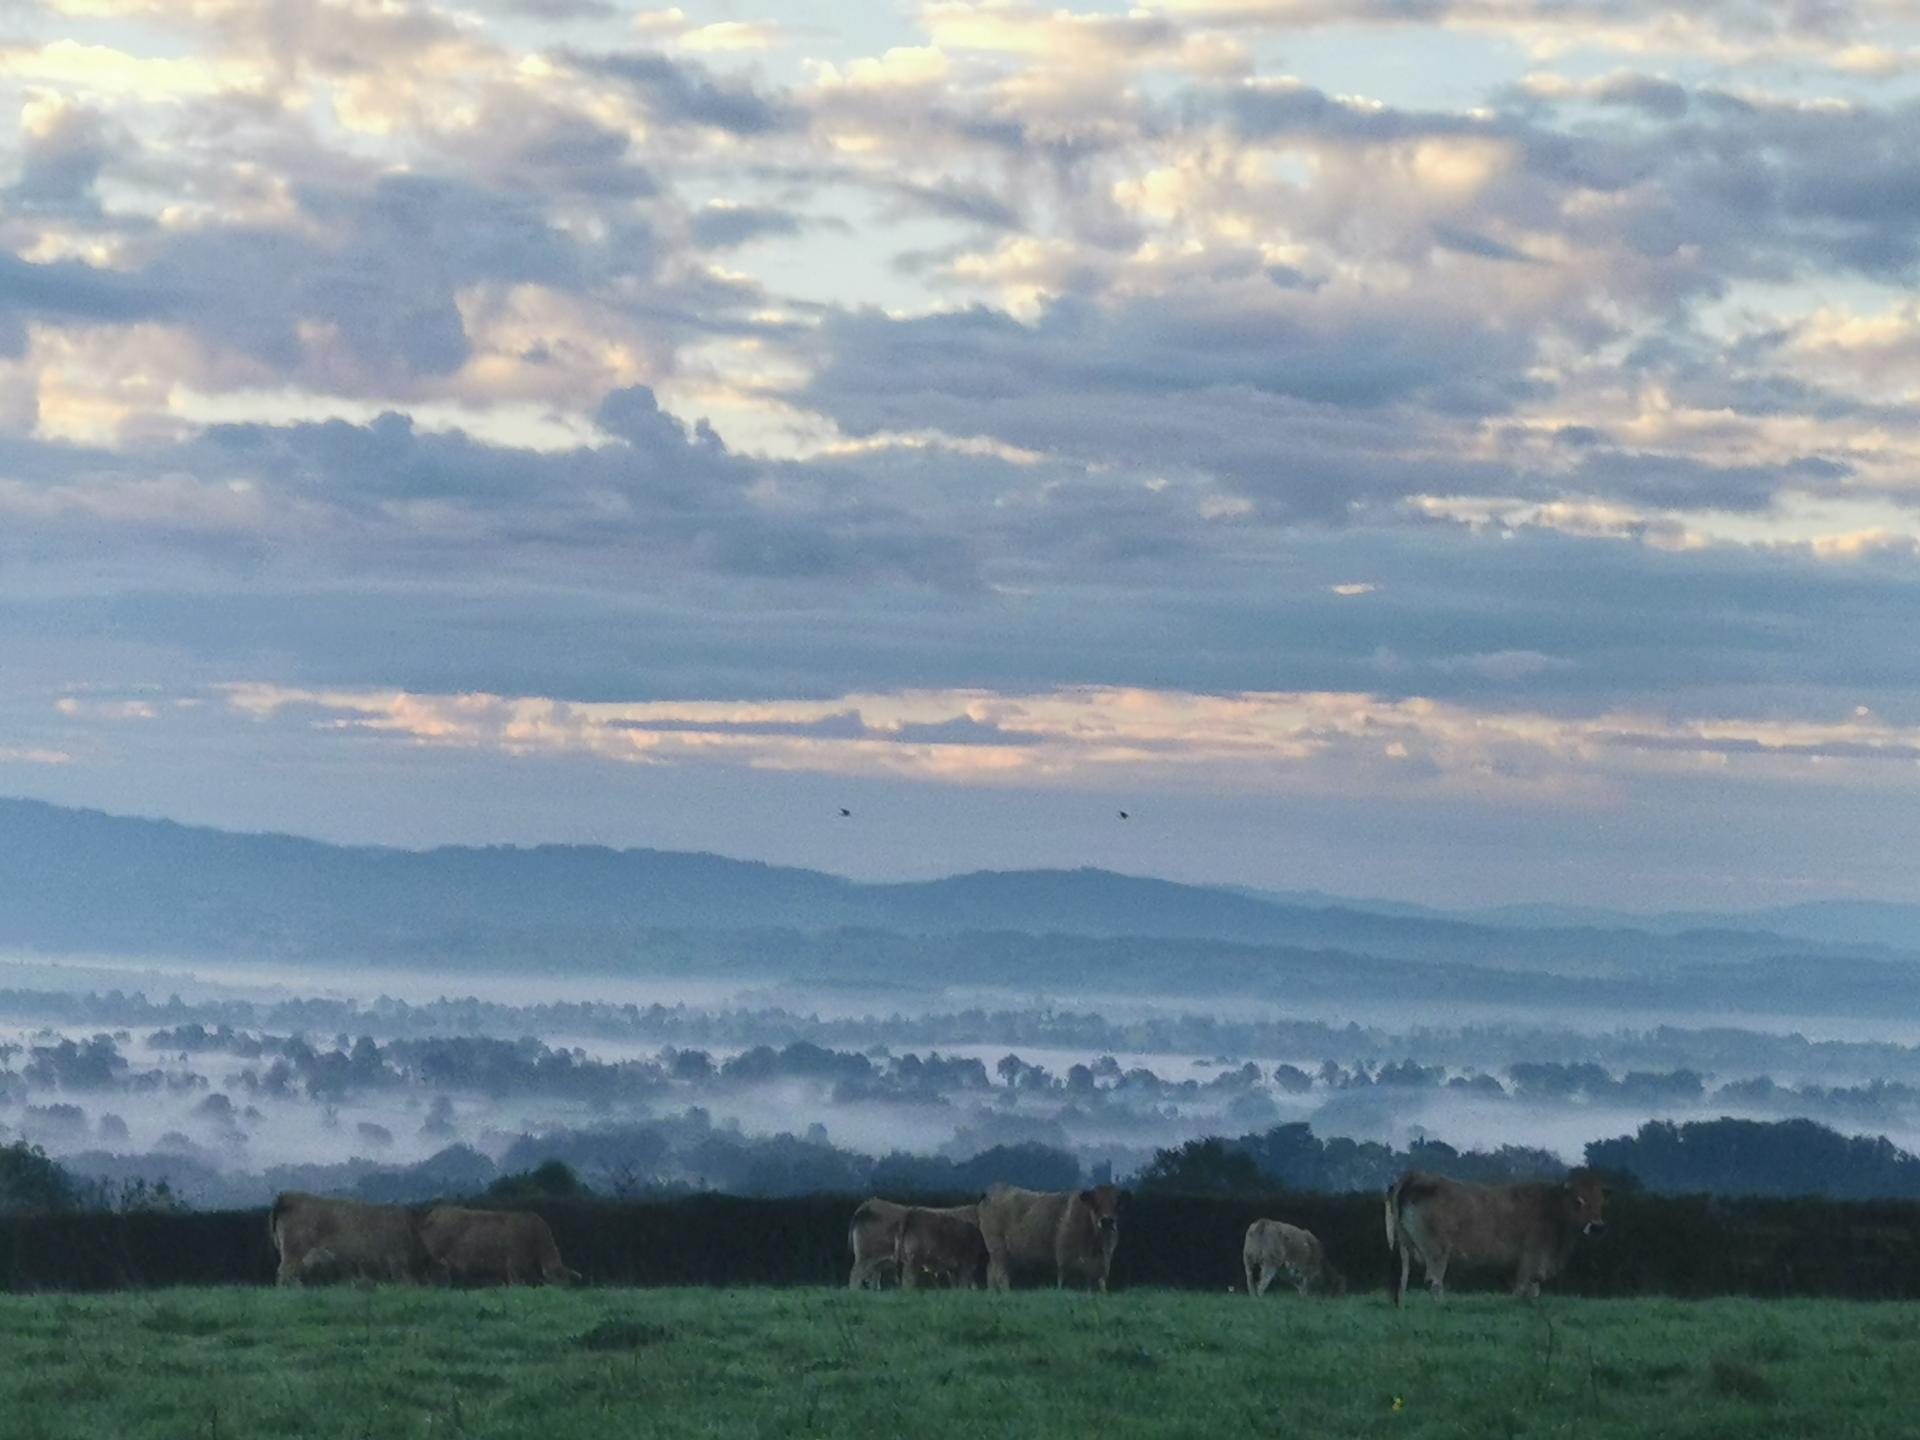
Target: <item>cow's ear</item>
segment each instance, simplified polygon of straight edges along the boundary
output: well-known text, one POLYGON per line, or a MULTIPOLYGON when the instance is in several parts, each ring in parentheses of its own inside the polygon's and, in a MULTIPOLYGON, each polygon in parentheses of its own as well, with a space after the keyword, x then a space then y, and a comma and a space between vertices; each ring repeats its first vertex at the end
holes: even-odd
POLYGON ((1582 1209, 1586 1208, 1587 1201, 1585 1196, 1576 1190, 1571 1196, 1575 1209, 1582 1209))

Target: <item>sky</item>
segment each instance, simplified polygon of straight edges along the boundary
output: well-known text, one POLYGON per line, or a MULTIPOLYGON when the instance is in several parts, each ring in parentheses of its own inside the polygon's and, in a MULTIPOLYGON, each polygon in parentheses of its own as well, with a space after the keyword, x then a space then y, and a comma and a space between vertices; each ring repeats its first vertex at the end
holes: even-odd
POLYGON ((713 851, 880 879, 1043 864, 1462 904, 1526 901, 1737 907, 1828 896, 1920 896, 1920 21, 1908 0, 1189 0, 1057 7, 1005 0, 633 6, 589 0, 0 0, 0 356, 0 795, 362 843, 581 841, 713 851))

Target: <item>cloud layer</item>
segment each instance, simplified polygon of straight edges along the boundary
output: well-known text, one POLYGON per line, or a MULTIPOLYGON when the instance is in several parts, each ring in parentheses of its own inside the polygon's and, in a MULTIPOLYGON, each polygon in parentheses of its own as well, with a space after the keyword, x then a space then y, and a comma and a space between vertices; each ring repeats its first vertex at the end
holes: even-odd
MULTIPOLYGON (((357 755, 410 807, 441 804, 449 838, 473 833, 475 805, 435 799, 428 751, 457 747, 466 786, 536 757, 748 780, 775 772, 1010 794, 1107 788, 1313 796, 1315 823, 1353 837, 1450 794, 1487 828, 1550 795, 1567 818, 1552 842, 1577 851, 1609 806, 1662 803, 1654 775, 1794 816, 1794 843, 1750 887, 1844 883, 1848 863, 1901 840, 1884 819, 1835 852, 1862 787, 1912 787, 1920 452, 1920 22, 1880 0, 1803 5, 1187 0, 1063 9, 1008 0, 852 5, 804 25, 731 7, 349 0, 66 0, 18 15, 0 54, 0 89, 18 113, 0 186, 0 787, 248 823, 187 779, 217 751, 278 793, 276 823, 341 830, 319 798, 357 755)), ((1672 856, 1653 848, 1582 877, 1586 898, 1631 898, 1672 856)), ((1435 895, 1459 880, 1459 850, 1438 827, 1401 888, 1435 895)), ((720 819, 674 839, 753 853, 720 819)), ((433 830, 366 814, 363 838, 433 830)))

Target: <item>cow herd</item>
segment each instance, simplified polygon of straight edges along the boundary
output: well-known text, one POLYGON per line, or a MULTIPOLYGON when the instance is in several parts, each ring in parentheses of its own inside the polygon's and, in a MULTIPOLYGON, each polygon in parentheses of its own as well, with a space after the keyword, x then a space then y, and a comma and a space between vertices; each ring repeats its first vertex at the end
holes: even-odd
POLYGON ((547 1222, 535 1213, 435 1205, 423 1213, 403 1207, 287 1191, 277 1197, 269 1212, 269 1233, 278 1256, 277 1281, 284 1286, 347 1280, 453 1284, 572 1284, 582 1277, 564 1265, 547 1222))
MULTIPOLYGON (((1011 1289, 1016 1279, 1106 1291, 1127 1192, 1105 1184, 1082 1191, 1046 1192, 995 1184, 977 1202, 955 1207, 917 1207, 872 1197, 856 1208, 849 1227, 850 1288, 876 1288, 892 1279, 908 1290, 929 1287, 1011 1289)), ((571 1284, 582 1278, 563 1263, 547 1222, 535 1213, 438 1205, 417 1209, 290 1192, 278 1196, 269 1213, 269 1232, 279 1258, 277 1281, 286 1286, 344 1280, 455 1284, 571 1284)), ((1593 1177, 1492 1186, 1469 1184, 1412 1171, 1395 1182, 1385 1195, 1386 1244, 1400 1261, 1392 1302, 1399 1305, 1417 1259, 1434 1294, 1442 1296, 1450 1265, 1509 1268, 1513 1293, 1530 1297, 1563 1268, 1578 1238, 1603 1231, 1606 1191, 1593 1177)), ((1246 1230, 1241 1257, 1248 1294, 1258 1298, 1283 1274, 1303 1293, 1345 1294, 1346 1280, 1312 1232, 1281 1220, 1258 1219, 1246 1230)))
MULTIPOLYGON (((1078 1192, 1036 1192, 997 1184, 973 1204, 938 1209, 906 1206, 875 1197, 859 1205, 847 1236, 854 1259, 848 1286, 861 1290, 895 1278, 904 1289, 942 1285, 1007 1290, 1016 1275, 1053 1280, 1054 1285, 1107 1289, 1125 1193, 1108 1184, 1078 1192)), ((1536 1297, 1542 1282, 1562 1270, 1578 1237, 1603 1231, 1606 1192, 1594 1177, 1486 1187, 1412 1171, 1391 1186, 1385 1198, 1386 1242, 1401 1260, 1392 1300, 1400 1305, 1414 1260, 1419 1260, 1434 1294, 1442 1296, 1449 1265, 1511 1267, 1513 1294, 1536 1297)), ((1346 1280, 1312 1232, 1284 1221, 1262 1218, 1247 1227, 1241 1255, 1247 1294, 1258 1299, 1281 1274, 1289 1277, 1300 1293, 1346 1294, 1346 1280)))
POLYGON ((854 1261, 848 1285, 859 1290, 895 1277, 903 1288, 918 1289, 930 1283, 965 1288, 1010 1289, 1015 1274, 1050 1276, 1058 1286, 1080 1284, 1105 1291, 1118 1236, 1120 1207, 1125 1192, 1108 1184, 1077 1192, 1043 1192, 995 1184, 975 1203, 946 1209, 905 1206, 876 1197, 863 1202, 852 1218, 848 1238, 854 1261))

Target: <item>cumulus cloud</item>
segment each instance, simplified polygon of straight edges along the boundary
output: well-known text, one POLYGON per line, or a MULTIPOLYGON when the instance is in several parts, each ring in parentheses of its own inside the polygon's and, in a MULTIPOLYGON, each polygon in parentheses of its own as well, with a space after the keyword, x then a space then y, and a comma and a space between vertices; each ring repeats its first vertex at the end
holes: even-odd
POLYGON ((740 77, 716 76, 701 64, 651 52, 591 53, 563 51, 562 58, 581 73, 605 77, 630 88, 641 99, 649 117, 662 126, 702 126, 745 138, 790 130, 804 123, 804 115, 789 103, 740 77))

